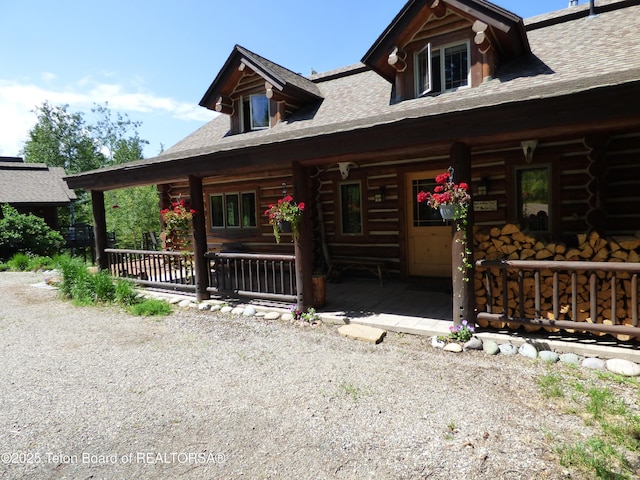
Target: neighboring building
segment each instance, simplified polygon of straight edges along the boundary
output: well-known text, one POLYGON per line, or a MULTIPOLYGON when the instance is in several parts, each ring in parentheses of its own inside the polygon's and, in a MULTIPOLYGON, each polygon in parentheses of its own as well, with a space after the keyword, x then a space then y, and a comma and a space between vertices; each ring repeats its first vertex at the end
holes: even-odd
POLYGON ((76 199, 75 192, 66 185, 64 168, 58 167, 49 167, 45 164, 35 163, 25 163, 23 159, 18 157, 0 157, 0 204, 10 204, 19 212, 24 214, 31 213, 44 219, 51 228, 57 230, 59 226, 57 211, 57 207, 69 207, 76 199))
MULTIPOLYGON (((476 229, 518 224, 523 232, 543 242, 577 244, 580 236, 595 230, 603 236, 631 236, 640 230, 640 41, 640 0, 596 1, 594 17, 586 4, 525 20, 485 0, 410 0, 363 56, 361 63, 305 78, 240 46, 235 47, 199 104, 222 114, 157 157, 68 177, 71 187, 91 189, 95 196, 106 190, 141 184, 158 183, 164 203, 189 195, 193 205, 203 204, 208 250, 226 246, 251 252, 285 252, 293 249, 288 242, 277 246, 263 211, 286 191, 308 205, 309 221, 303 227, 305 271, 326 271, 328 261, 337 256, 379 262, 385 270, 400 277, 451 276, 452 229, 435 212, 416 202, 416 192, 433 186, 434 176, 453 165, 455 179, 470 183, 474 202, 473 223, 476 229)), ((475 245, 478 258, 503 256, 496 241, 475 245)))

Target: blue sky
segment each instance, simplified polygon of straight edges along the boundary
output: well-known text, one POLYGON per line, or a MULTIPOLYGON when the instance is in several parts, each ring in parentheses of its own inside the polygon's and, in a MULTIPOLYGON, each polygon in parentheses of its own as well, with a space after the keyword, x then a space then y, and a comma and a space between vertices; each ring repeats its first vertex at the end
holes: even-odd
MULTIPOLYGON (((252 0, 234 1, 212 0, 61 0, 0 0, 0 156, 18 156, 36 120, 33 110, 46 100, 53 105, 69 104, 69 110, 85 112, 88 122, 92 119, 90 112, 93 105, 107 102, 110 109, 142 123, 139 136, 151 142, 145 151, 145 157, 157 156, 163 144, 166 149, 213 118, 214 114, 197 104, 237 43, 293 71, 308 75, 312 69, 323 72, 358 62, 384 29, 405 4, 407 0, 325 0, 321 2, 294 0, 252 0)), ((525 18, 568 7, 568 0, 495 0, 496 4, 525 18)))

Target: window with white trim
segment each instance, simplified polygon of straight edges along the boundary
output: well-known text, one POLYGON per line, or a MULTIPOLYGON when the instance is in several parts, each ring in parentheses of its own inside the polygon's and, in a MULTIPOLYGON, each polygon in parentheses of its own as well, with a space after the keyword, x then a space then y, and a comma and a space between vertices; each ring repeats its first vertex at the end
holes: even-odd
POLYGON ((241 192, 239 193, 229 193, 210 195, 210 201, 211 223, 211 228, 256 228, 257 224, 256 209, 256 196, 255 192, 241 192))
POLYGON ((449 91, 470 85, 470 65, 469 42, 458 44, 433 48, 430 42, 424 49, 414 54, 416 95, 417 97, 449 91))
POLYGON ((243 97, 242 104, 242 125, 245 132, 249 131, 269 128, 270 124, 270 117, 269 100, 265 94, 256 94, 243 97))

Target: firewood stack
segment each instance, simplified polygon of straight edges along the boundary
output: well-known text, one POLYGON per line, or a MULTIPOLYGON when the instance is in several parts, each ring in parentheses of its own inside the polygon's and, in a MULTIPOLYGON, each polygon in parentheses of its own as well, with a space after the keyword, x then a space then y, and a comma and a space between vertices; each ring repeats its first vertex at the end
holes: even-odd
MULTIPOLYGON (((479 229, 474 233, 474 255, 476 260, 536 260, 559 261, 627 262, 640 263, 640 237, 631 237, 605 239, 595 232, 577 235, 577 246, 571 247, 561 243, 549 243, 541 241, 531 234, 523 232, 517 224, 508 224, 501 228, 479 229)), ((558 320, 573 320, 609 324, 632 325, 632 274, 625 272, 615 272, 616 304, 612 309, 612 282, 613 272, 597 272, 597 319, 590 318, 590 272, 578 271, 576 276, 577 290, 577 319, 572 315, 571 272, 560 272, 558 276, 560 306, 558 320)), ((508 303, 506 307, 509 316, 520 317, 520 301, 524 302, 524 316, 531 319, 538 318, 535 309, 535 282, 532 271, 526 271, 522 282, 524 294, 520 296, 517 269, 508 269, 508 303)), ((553 272, 547 268, 540 271, 541 282, 541 318, 553 319, 553 272)), ((499 269, 492 269, 492 313, 501 314, 505 312, 502 273, 499 269)), ((475 274, 476 303, 479 311, 487 311, 487 288, 484 268, 479 268, 475 274)), ((491 322, 492 327, 519 329, 521 325, 505 322, 491 322)), ((627 335, 616 334, 617 338, 624 341, 632 339, 627 335)), ((542 328, 537 326, 526 326, 527 332, 542 328)), ((544 327, 546 331, 557 332, 556 328, 544 327)), ((489 322, 479 321, 480 326, 487 327, 489 322)), ((600 332, 593 332, 594 335, 605 335, 600 332)))

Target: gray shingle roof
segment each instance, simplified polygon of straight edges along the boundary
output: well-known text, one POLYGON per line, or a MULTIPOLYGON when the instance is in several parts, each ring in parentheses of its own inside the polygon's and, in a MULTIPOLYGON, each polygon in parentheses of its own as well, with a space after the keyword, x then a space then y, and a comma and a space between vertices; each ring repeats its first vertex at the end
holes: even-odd
POLYGON ((0 162, 0 203, 23 204, 67 204, 76 199, 75 192, 68 188, 64 179, 65 175, 64 169, 60 167, 48 167, 43 164, 15 162, 0 162))
MULTIPOLYGON (((597 15, 593 18, 587 17, 534 30, 528 33, 533 56, 505 66, 499 71, 497 77, 477 88, 461 89, 436 96, 405 101, 394 105, 390 104, 391 84, 371 71, 361 71, 361 64, 351 67, 355 74, 339 76, 329 81, 321 81, 318 85, 325 99, 314 114, 302 114, 296 115, 270 129, 229 136, 229 119, 225 116, 219 116, 166 151, 158 159, 178 158, 340 131, 368 126, 414 116, 425 116, 501 104, 507 102, 560 95, 640 79, 640 45, 637 34, 640 29, 640 6, 633 6, 597 15)), ((328 73, 312 77, 317 81, 332 74, 328 73)))
POLYGON ((502 66, 495 78, 476 88, 469 88, 391 104, 391 84, 375 73, 359 64, 310 77, 317 85, 324 99, 315 109, 299 112, 272 128, 235 135, 229 135, 229 117, 221 114, 155 158, 135 162, 128 167, 155 164, 204 155, 361 129, 413 118, 430 117, 530 100, 558 97, 598 88, 640 81, 640 43, 636 34, 640 29, 640 0, 599 0, 596 5, 619 6, 626 7, 601 13, 594 17, 583 16, 576 19, 574 7, 525 22, 530 26, 538 22, 538 27, 528 32, 532 55, 502 66), (570 21, 557 20, 569 14, 570 21))

